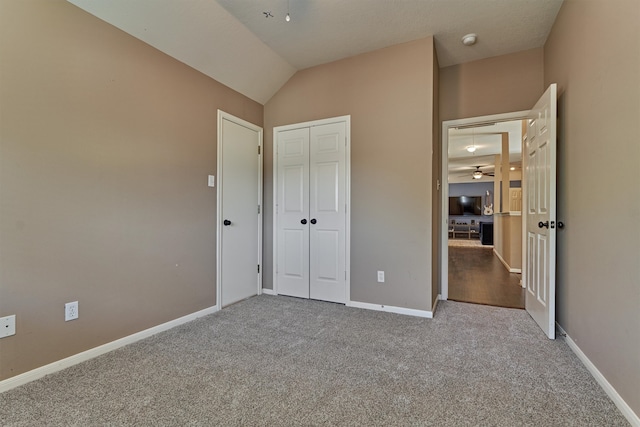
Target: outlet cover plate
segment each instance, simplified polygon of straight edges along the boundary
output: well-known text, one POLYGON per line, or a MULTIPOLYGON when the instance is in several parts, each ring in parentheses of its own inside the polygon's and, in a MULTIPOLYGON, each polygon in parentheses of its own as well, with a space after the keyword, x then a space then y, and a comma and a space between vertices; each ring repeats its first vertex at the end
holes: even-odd
POLYGON ((65 321, 68 321, 77 319, 79 314, 78 311, 78 301, 73 302, 65 303, 65 321))
POLYGON ((0 318, 0 338, 2 338, 10 336, 15 335, 16 331, 16 318, 15 314, 10 316, 0 318))
POLYGON ((380 283, 384 283, 385 281, 385 276, 384 271, 377 271, 377 281, 380 283))

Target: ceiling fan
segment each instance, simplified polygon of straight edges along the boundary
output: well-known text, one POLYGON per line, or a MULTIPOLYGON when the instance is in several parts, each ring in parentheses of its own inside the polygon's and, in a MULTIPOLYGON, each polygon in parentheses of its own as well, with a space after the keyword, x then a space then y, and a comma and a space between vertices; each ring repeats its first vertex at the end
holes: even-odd
POLYGON ((476 170, 472 173, 473 179, 480 179, 484 176, 494 176, 494 174, 490 173, 483 172, 480 168, 482 167, 480 166, 476 166, 476 170))

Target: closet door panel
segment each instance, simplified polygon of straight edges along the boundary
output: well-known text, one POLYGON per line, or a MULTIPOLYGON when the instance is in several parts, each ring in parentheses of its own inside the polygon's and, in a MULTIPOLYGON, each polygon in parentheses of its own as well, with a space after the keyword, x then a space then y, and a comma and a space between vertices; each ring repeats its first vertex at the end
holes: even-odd
POLYGON ((309 211, 310 219, 309 234, 310 244, 309 275, 310 298, 336 302, 346 303, 345 233, 346 229, 346 187, 345 164, 346 129, 345 122, 310 127, 309 166, 310 181, 309 192, 309 211))
POLYGON ((277 151, 278 161, 277 180, 278 186, 276 211, 277 215, 277 229, 278 237, 277 260, 278 294, 309 298, 309 191, 309 129, 298 129, 278 132, 277 151))

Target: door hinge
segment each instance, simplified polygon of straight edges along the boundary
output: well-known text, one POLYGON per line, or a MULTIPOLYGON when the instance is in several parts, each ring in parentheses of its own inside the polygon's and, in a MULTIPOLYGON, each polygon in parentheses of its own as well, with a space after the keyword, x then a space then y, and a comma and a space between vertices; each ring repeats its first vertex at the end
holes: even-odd
POLYGON ((257 206, 258 210, 258 214, 260 214, 260 205, 257 206))
POLYGON ((258 153, 260 156, 261 152, 261 148, 262 147, 258 146, 258 153))
POLYGON ((260 273, 260 266, 258 263, 257 268, 257 272, 260 273))

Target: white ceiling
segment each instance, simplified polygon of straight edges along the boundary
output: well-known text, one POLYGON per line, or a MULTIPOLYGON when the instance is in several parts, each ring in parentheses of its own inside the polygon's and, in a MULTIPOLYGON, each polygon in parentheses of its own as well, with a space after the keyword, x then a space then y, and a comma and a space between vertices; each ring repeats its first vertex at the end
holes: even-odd
MULTIPOLYGON (((503 122, 485 126, 449 130, 448 147, 448 166, 449 182, 479 182, 471 176, 478 166, 482 172, 494 174, 495 169, 496 155, 502 154, 502 133, 509 133, 509 160, 511 165, 515 167, 518 174, 521 169, 521 162, 522 120, 503 122), (474 145, 477 150, 473 153, 469 153, 466 148, 474 145)), ((484 176, 480 181, 494 180, 488 176, 484 176)))
POLYGON ((441 67, 543 46, 563 0, 67 0, 79 7, 245 95, 263 104, 298 70, 385 47, 433 35, 441 67), (461 37, 470 32, 478 33, 478 43, 470 48, 461 44, 461 37), (288 7, 292 22, 284 22, 288 7), (273 18, 265 18, 264 11, 272 12, 273 18))

